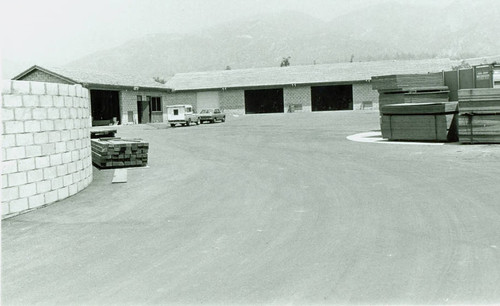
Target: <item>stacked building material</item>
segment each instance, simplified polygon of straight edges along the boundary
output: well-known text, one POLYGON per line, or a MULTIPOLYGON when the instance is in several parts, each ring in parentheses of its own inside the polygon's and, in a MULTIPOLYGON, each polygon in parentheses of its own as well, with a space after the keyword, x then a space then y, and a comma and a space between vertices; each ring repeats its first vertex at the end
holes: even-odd
POLYGON ((103 138, 99 139, 91 139, 92 157, 93 164, 100 168, 113 168, 137 166, 146 166, 148 159, 148 152, 149 144, 140 139, 103 138))
POLYGON ((90 131, 91 139, 101 138, 106 137, 115 137, 117 130, 115 129, 105 129, 103 130, 92 130, 90 131))
POLYGON ((407 103, 447 102, 448 100, 449 92, 448 87, 444 86, 444 82, 442 73, 433 73, 431 74, 418 74, 396 75, 391 75, 372 77, 372 88, 379 91, 379 109, 385 105, 407 103))
POLYGON ((458 91, 459 105, 459 140, 463 143, 500 143, 500 88, 480 88, 476 89, 464 89, 458 91))
POLYGON ((458 102, 443 102, 441 103, 396 104, 383 106, 381 109, 381 128, 383 137, 390 140, 407 141, 454 141, 458 140, 457 133, 458 102))

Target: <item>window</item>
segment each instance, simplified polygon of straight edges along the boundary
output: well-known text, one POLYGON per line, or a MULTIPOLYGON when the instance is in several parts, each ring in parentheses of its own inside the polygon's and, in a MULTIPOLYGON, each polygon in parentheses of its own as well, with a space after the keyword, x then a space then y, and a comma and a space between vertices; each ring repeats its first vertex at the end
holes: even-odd
POLYGON ((161 97, 150 97, 151 105, 151 111, 156 112, 160 112, 162 111, 161 102, 161 97))
POLYGON ((173 112, 173 113, 175 116, 179 115, 179 110, 178 109, 174 109, 173 112))

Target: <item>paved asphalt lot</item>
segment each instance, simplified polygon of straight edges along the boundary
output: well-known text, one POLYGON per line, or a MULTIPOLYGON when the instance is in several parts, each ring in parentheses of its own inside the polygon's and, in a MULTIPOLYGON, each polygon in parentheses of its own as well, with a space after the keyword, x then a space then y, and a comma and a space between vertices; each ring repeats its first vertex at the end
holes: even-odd
POLYGON ((94 171, 94 181, 86 190, 61 202, 2 222, 2 305, 57 304, 278 304, 471 304, 500 303, 500 146, 450 144, 437 146, 351 142, 345 136, 378 129, 378 113, 368 111, 254 115, 231 117, 224 123, 172 128, 161 125, 119 126, 118 137, 141 137, 151 143, 149 168, 128 170, 128 184, 111 184, 113 170, 94 171))

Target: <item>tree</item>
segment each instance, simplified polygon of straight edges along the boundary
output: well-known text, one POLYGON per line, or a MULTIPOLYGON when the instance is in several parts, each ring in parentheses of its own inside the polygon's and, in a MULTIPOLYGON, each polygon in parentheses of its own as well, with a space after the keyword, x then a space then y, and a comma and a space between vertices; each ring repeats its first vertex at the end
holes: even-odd
POLYGON ((280 67, 285 67, 290 65, 289 59, 292 57, 289 56, 287 57, 283 57, 282 61, 280 65, 280 67))
POLYGON ((167 83, 166 82, 164 79, 157 76, 153 78, 155 82, 163 84, 167 83))

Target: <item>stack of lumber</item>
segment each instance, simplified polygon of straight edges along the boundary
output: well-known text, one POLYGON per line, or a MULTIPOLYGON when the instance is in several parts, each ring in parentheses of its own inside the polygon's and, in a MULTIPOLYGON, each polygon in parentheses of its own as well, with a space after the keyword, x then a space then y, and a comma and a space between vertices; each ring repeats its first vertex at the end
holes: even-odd
POLYGON ((101 138, 106 137, 115 137, 117 130, 115 129, 107 129, 105 130, 92 130, 90 131, 91 139, 101 138))
POLYGON ((457 126, 458 102, 440 102, 442 103, 396 104, 383 106, 381 109, 381 128, 383 138, 400 141, 457 141, 457 126))
POLYGON ((137 166, 146 166, 148 159, 148 152, 149 144, 140 139, 103 138, 99 139, 91 139, 92 158, 93 164, 100 168, 113 168, 137 166))
POLYGON ((459 140, 463 143, 500 143, 500 88, 481 88, 477 89, 464 89, 458 91, 459 103, 459 140))
POLYGON ((391 75, 372 77, 372 88, 379 91, 379 109, 386 105, 406 103, 419 103, 442 102, 447 102, 449 99, 449 91, 447 86, 444 86, 444 82, 442 73, 433 73, 431 74, 417 74, 395 75, 391 75))
POLYGON ((378 76, 372 77, 372 89, 380 91, 392 91, 400 89, 413 88, 418 87, 423 88, 427 87, 444 86, 444 82, 443 78, 442 73, 430 73, 428 74, 410 74, 392 75, 378 76))

